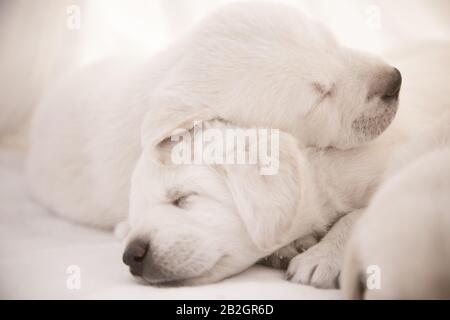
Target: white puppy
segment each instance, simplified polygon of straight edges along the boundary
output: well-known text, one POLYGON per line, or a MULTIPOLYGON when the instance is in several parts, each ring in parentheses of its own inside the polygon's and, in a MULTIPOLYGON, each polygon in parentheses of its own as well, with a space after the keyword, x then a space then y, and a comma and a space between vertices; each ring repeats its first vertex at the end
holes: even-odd
POLYGON ((401 298, 450 298, 450 124, 450 112, 442 120, 415 140, 398 151, 388 174, 391 176, 378 191, 362 219, 358 222, 347 249, 342 279, 344 294, 348 298, 384 299, 401 298))
POLYGON ((96 226, 111 227, 126 216, 131 172, 141 152, 142 146, 155 149, 174 129, 196 120, 207 120, 211 118, 223 118, 242 126, 260 126, 283 129, 307 145, 323 147, 330 146, 349 147, 373 139, 385 129, 393 118, 397 109, 400 80, 398 72, 376 58, 338 45, 332 36, 323 26, 308 19, 292 8, 268 3, 241 3, 226 6, 203 21, 191 35, 171 48, 145 61, 110 60, 81 69, 62 80, 40 105, 34 116, 28 165, 31 188, 35 196, 59 214, 80 222, 96 226))
MULTIPOLYGON (((204 136, 213 136, 211 130, 219 129, 222 136, 236 127, 217 121, 207 123, 208 129, 201 133, 193 133, 194 138, 177 142, 166 141, 158 156, 145 149, 137 163, 132 179, 129 220, 131 226, 123 261, 130 266, 131 273, 142 277, 152 284, 188 285, 216 281, 240 272, 274 251, 297 239, 298 246, 309 246, 311 237, 321 237, 332 224, 345 214, 365 205, 378 182, 381 155, 360 150, 353 151, 321 150, 315 148, 299 149, 296 140, 286 133, 281 133, 279 141, 279 172, 273 175, 261 175, 261 162, 254 164, 224 164, 218 165, 196 164, 168 165, 172 152, 179 143, 188 146, 200 144, 204 136), (162 167, 154 157, 168 164, 162 167)), ((333 287, 340 270, 339 242, 330 247, 327 235, 321 242, 302 254, 291 272, 301 282, 323 287, 333 287), (308 272, 316 275, 308 277, 308 272)), ((201 158, 199 148, 195 148, 191 157, 201 158)), ((254 147, 248 142, 245 157, 250 158, 248 154, 254 147)), ((235 147, 224 151, 238 153, 235 147)), ((334 244, 338 239, 330 232, 334 244)), ((346 223, 347 216, 338 222, 346 223)), ((259 139, 257 147, 264 147, 259 139)), ((270 144, 267 152, 272 152, 270 144)), ((202 149, 209 148, 206 143, 202 149)))
MULTIPOLYGON (((31 148, 28 159, 28 178, 33 195, 55 212, 77 222, 110 229, 126 218, 129 207, 137 206, 133 196, 129 204, 130 178, 135 167, 152 166, 145 161, 146 155, 163 163, 161 156, 167 139, 174 129, 190 127, 194 120, 225 119, 243 127, 263 127, 278 128, 292 134, 302 146, 347 148, 361 145, 375 138, 386 129, 396 113, 401 79, 400 72, 374 57, 340 46, 324 27, 287 6, 267 3, 240 3, 226 6, 204 20, 193 32, 170 48, 154 57, 142 61, 110 60, 84 68, 65 78, 46 98, 35 113, 31 134, 31 148)), ((277 228, 270 236, 264 235, 258 245, 273 241, 268 248, 280 243, 284 228, 277 228)), ((210 212, 215 218, 209 222, 226 225, 226 216, 221 212, 230 208, 225 206, 210 212)), ((343 212, 354 207, 346 197, 352 193, 336 194, 336 201, 345 204, 343 212)), ((277 225, 277 217, 254 211, 268 225, 277 225)), ((206 224, 204 233, 211 235, 221 230, 208 230, 206 224)), ((365 185, 373 177, 363 176, 365 185)), ((232 242, 231 235, 222 235, 232 242)), ((279 199, 272 206, 281 205, 279 199)), ((254 233, 251 228, 245 231, 250 234, 254 233)), ((184 224, 182 220, 177 222, 180 227, 184 224)))

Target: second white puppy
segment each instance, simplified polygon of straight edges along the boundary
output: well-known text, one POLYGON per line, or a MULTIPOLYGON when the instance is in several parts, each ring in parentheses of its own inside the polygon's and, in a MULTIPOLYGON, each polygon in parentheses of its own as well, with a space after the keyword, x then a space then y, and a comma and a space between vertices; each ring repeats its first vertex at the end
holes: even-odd
MULTIPOLYGON (((210 131, 217 130, 224 136, 236 126, 213 120, 202 134, 196 132, 193 122, 190 127, 193 134, 192 140, 184 139, 180 142, 166 141, 158 154, 144 150, 133 172, 131 191, 129 220, 131 227, 123 260, 130 268, 131 273, 142 277, 152 284, 187 285, 214 282, 242 271, 269 254, 295 240, 302 237, 298 244, 302 246, 310 246, 309 237, 322 236, 335 221, 341 218, 329 233, 316 245, 294 259, 289 272, 292 280, 320 287, 333 287, 340 271, 341 253, 339 237, 346 237, 348 220, 354 215, 341 216, 365 205, 377 184, 385 152, 376 152, 374 147, 356 149, 352 152, 329 149, 323 150, 312 148, 301 150, 292 136, 281 132, 279 138, 279 171, 273 175, 260 175, 261 164, 225 164, 209 165, 204 163, 160 165, 155 157, 167 163, 171 163, 173 150, 187 148, 202 142, 203 136, 217 136, 210 131)), ((265 146, 258 140, 258 147, 274 151, 273 145, 265 146)), ((197 157, 201 149, 195 147, 191 157, 197 157)), ((247 144, 245 158, 250 158, 248 150, 252 150, 252 145, 247 144)))

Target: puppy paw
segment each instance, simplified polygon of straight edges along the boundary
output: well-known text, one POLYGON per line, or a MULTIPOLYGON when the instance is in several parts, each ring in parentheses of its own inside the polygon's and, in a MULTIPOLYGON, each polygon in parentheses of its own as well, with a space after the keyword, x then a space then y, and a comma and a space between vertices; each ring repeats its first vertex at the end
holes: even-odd
POLYGON ((328 289, 339 288, 339 277, 341 266, 341 262, 336 253, 328 245, 323 245, 319 244, 300 254, 290 261, 286 275, 288 280, 294 282, 313 286, 317 288, 328 289))

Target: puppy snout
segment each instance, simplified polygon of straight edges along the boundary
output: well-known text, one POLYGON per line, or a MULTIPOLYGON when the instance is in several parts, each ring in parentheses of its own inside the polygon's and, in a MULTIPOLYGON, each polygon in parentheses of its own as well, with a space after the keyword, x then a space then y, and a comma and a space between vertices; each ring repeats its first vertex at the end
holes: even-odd
POLYGON ((397 68, 393 68, 395 69, 390 73, 388 80, 387 80, 384 92, 382 96, 383 99, 386 100, 394 99, 398 98, 402 82, 402 76, 400 72, 397 68))
POLYGON ((147 255, 149 248, 149 246, 147 242, 140 240, 135 240, 128 244, 124 252, 123 257, 123 262, 129 266, 131 274, 138 276, 142 276, 143 272, 143 266, 144 260, 147 255))
POLYGON ((381 99, 386 102, 389 102, 398 98, 402 82, 402 77, 400 71, 396 68, 389 68, 389 70, 386 70, 374 77, 372 84, 368 93, 368 100, 375 98, 381 99))

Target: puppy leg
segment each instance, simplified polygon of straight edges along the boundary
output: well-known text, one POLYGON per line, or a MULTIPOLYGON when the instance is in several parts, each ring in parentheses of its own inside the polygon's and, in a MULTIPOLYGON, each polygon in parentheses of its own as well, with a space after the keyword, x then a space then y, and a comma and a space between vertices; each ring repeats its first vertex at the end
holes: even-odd
POLYGON ((339 287, 339 277, 344 253, 344 249, 352 228, 354 224, 361 214, 362 210, 356 210, 346 215, 337 221, 319 243, 315 245, 303 253, 300 254, 291 260, 287 272, 287 278, 291 281, 307 285, 311 285, 318 288, 325 288, 330 289, 339 287))

